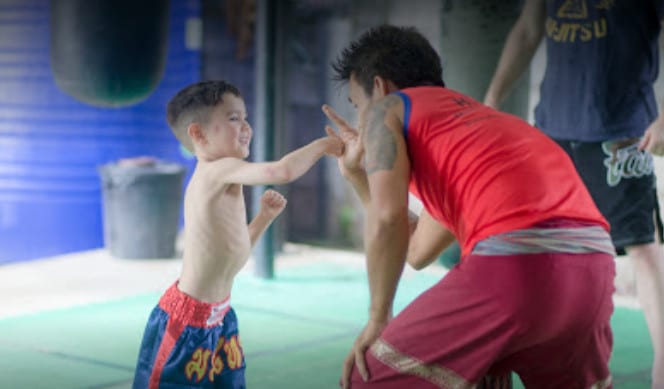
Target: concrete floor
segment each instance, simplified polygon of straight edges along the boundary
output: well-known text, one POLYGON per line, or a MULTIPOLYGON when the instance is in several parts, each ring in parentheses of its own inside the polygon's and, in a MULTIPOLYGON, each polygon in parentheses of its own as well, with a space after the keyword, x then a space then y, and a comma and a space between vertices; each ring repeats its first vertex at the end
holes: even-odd
MULTIPOLYGON (((113 258, 105 249, 101 249, 0 266, 0 318, 111 300, 146 293, 163 291, 178 277, 181 264, 180 259, 153 259, 133 260, 113 258)), ((364 255, 359 252, 327 249, 295 244, 286 244, 275 260, 275 268, 278 276, 279 269, 320 261, 337 263, 343 266, 364 267, 364 255)), ((634 277, 630 262, 626 256, 616 259, 617 271, 615 302, 617 306, 639 307, 635 297, 634 277)), ((422 271, 438 274, 442 277, 447 272, 442 266, 433 265, 422 271)), ((253 259, 241 271, 253 274, 253 259)), ((406 266, 406 273, 415 271, 406 266)))
MULTIPOLYGON (((100 379, 95 385, 71 386, 42 386, 51 389, 129 389, 131 382, 129 377, 144 319, 153 304, 137 307, 126 303, 120 311, 114 304, 123 299, 148 294, 159 295, 178 277, 181 263, 180 259, 129 260, 112 258, 106 250, 100 249, 21 263, 0 266, 0 321, 5 324, 2 343, 5 353, 13 352, 12 361, 19 355, 29 354, 31 363, 45 363, 55 358, 59 363, 77 362, 82 367, 100 368, 111 362, 122 365, 116 379, 100 379), (67 313, 73 317, 72 324, 95 318, 102 323, 118 314, 122 318, 105 329, 108 337, 95 338, 100 331, 84 332, 84 324, 64 332, 49 327, 57 325, 67 313), (87 341, 98 342, 92 357, 77 349, 87 341), (76 315, 96 303, 103 303, 92 316, 76 315), (38 346, 35 350, 26 346, 26 333, 35 337, 38 346), (124 359, 120 357, 123 353, 132 355, 124 359), (39 316, 22 316, 39 312, 39 316), (61 308, 74 308, 63 313, 61 308), (113 339, 109 344, 109 334, 113 339)), ((328 316, 315 318, 306 300, 310 295, 320 304, 316 291, 364 273, 364 256, 360 252, 326 249, 287 243, 276 259, 275 271, 277 282, 260 282, 253 277, 253 260, 244 268, 236 286, 244 291, 233 298, 244 318, 245 342, 252 364, 251 379, 257 388, 272 388, 274 382, 289 382, 290 378, 284 380, 276 376, 274 365, 285 359, 280 353, 286 349, 288 357, 320 367, 320 372, 308 379, 319 379, 323 371, 328 375, 319 382, 335 383, 341 361, 362 324, 366 308, 360 303, 348 316, 357 318, 358 322, 341 329, 328 316), (282 330, 294 326, 305 326, 309 331, 300 331, 296 337, 284 336, 283 345, 274 346, 274 337, 263 335, 266 316, 271 328, 283 335, 282 330), (278 304, 266 300, 281 292, 277 300, 289 294, 298 289, 297 300, 280 306, 281 311, 269 316, 278 304), (305 296, 298 295, 300 288, 318 286, 305 296), (320 323, 326 323, 332 328, 322 332, 320 323), (269 308, 255 308, 264 299, 269 308)), ((616 377, 624 388, 640 388, 648 378, 647 363, 642 361, 637 367, 629 366, 624 360, 638 359, 648 351, 647 339, 643 340, 635 358, 633 335, 626 348, 624 330, 620 325, 616 329, 616 377)), ((633 295, 633 277, 628 259, 620 257, 618 264, 616 307, 639 307, 633 295)), ((423 270, 426 276, 406 267, 400 292, 404 292, 403 286, 417 285, 419 291, 446 274, 446 270, 441 265, 433 265, 423 270)), ((21 378, 14 375, 15 369, 27 369, 22 363, 6 366, 0 382, 21 378)), ((366 294, 364 281, 342 282, 345 288, 356 287, 354 296, 366 294)), ((640 339, 646 331, 643 324, 639 327, 626 329, 630 334, 641 334, 640 339)), ((407 304, 416 294, 411 293, 397 303, 401 306, 407 304)), ((296 362, 281 367, 287 377, 296 362)), ((623 325, 634 321, 633 315, 619 322, 623 325)), ((303 383, 296 389, 307 388, 307 381, 301 376, 303 383)), ((618 310, 616 317, 625 316, 625 310, 618 310)), ((82 375, 75 382, 84 382, 82 375)))
MULTIPOLYGON (((151 292, 163 292, 179 275, 182 261, 178 258, 166 259, 121 259, 112 257, 104 248, 0 266, 0 318, 111 300, 151 292)), ((337 260, 344 263, 361 265, 362 256, 358 253, 319 249, 306 246, 287 244, 276 260, 276 269, 292 266, 304 261, 337 260)), ((253 273, 253 259, 241 272, 253 273)))

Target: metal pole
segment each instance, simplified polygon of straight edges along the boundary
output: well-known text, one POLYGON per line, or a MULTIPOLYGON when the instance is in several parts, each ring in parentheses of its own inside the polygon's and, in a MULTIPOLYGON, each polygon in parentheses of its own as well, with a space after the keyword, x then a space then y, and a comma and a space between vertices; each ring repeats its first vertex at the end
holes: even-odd
MULTIPOLYGON (((260 161, 274 160, 274 136, 275 98, 274 94, 276 45, 276 0, 258 0, 256 12, 256 71, 255 83, 256 93, 254 148, 254 161, 260 161)), ((261 278, 270 279, 274 278, 274 246, 275 240, 274 227, 270 226, 256 244, 254 249, 255 267, 255 275, 261 278)), ((264 186, 254 186, 252 190, 252 214, 255 215, 259 212, 261 194, 268 188, 264 186)))

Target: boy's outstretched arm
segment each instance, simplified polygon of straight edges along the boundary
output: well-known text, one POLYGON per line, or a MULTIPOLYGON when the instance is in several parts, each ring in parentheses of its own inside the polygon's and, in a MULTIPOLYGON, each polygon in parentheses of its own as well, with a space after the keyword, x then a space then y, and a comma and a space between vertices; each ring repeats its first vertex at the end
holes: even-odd
POLYGON ((222 182, 232 184, 257 185, 274 185, 285 184, 293 181, 305 174, 319 159, 326 155, 340 156, 343 152, 344 144, 338 136, 328 136, 317 139, 308 144, 289 153, 279 160, 271 162, 250 162, 236 158, 224 158, 211 163, 211 168, 215 170, 213 174, 222 182))
POLYGON ((254 218, 248 225, 248 229, 250 237, 251 245, 253 247, 260 237, 274 220, 283 210, 287 203, 286 199, 279 193, 273 190, 266 190, 261 197, 261 203, 259 211, 254 218))

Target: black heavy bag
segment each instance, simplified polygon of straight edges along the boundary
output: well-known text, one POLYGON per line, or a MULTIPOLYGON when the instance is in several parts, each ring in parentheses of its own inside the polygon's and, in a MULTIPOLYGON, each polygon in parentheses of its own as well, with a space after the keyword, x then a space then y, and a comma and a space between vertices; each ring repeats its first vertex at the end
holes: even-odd
POLYGON ((156 87, 163 75, 168 45, 169 0, 51 0, 51 6, 51 66, 56 83, 60 89, 78 100, 95 106, 116 107, 131 105, 146 98, 156 87))

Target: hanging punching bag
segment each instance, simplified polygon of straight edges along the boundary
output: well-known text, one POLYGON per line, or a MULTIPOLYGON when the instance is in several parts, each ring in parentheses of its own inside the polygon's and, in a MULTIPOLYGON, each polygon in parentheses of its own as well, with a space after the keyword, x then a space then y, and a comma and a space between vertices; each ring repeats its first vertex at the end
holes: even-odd
POLYGON ((91 105, 105 107, 121 107, 137 103, 147 97, 159 83, 164 71, 167 51, 169 8, 169 0, 51 0, 51 45, 50 50, 51 66, 56 84, 64 92, 80 101, 91 105))

